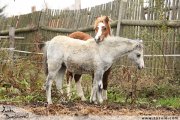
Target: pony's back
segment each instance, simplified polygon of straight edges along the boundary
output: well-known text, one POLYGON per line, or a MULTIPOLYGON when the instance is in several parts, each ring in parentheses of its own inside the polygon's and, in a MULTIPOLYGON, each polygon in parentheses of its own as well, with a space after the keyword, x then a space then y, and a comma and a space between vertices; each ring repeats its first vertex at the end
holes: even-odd
POLYGON ((93 38, 88 34, 83 32, 77 31, 78 32, 74 32, 69 35, 69 37, 76 39, 82 40, 85 41, 91 38, 93 38))

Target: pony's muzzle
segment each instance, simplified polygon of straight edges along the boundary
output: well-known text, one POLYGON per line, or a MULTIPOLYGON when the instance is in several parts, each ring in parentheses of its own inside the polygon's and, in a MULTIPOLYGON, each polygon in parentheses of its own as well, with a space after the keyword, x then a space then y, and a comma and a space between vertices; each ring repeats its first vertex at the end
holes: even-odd
POLYGON ((98 38, 95 37, 95 42, 98 43, 99 43, 100 39, 100 37, 98 38))
POLYGON ((138 66, 139 71, 140 70, 144 68, 144 66, 138 66))

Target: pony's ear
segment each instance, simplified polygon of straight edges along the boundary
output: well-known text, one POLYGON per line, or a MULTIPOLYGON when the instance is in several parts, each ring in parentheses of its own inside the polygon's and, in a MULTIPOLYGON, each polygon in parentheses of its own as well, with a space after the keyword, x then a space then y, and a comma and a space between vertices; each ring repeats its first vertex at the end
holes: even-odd
POLYGON ((96 19, 100 17, 98 16, 93 17, 96 19))
POLYGON ((143 40, 139 40, 140 43, 143 43, 143 40))
POLYGON ((137 44, 136 47, 138 49, 142 49, 143 47, 143 45, 141 44, 137 44))
POLYGON ((110 20, 108 16, 105 17, 105 22, 107 22, 107 24, 110 20))
POLYGON ((100 17, 98 16, 94 16, 95 19, 94 24, 94 30, 96 28, 97 24, 97 19, 100 17))

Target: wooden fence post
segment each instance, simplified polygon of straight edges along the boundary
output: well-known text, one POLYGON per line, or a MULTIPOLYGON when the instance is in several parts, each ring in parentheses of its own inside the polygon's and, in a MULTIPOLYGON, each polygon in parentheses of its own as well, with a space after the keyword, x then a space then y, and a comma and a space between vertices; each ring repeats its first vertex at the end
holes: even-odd
POLYGON ((14 53, 13 49, 14 51, 15 39, 15 28, 13 27, 9 27, 9 39, 10 43, 9 41, 10 45, 10 55, 9 53, 10 57, 11 62, 12 60, 12 66, 13 64, 13 59, 14 53))
POLYGON ((124 10, 125 7, 123 7, 127 4, 123 4, 127 2, 127 0, 122 0, 118 3, 120 4, 119 7, 119 11, 118 20, 117 27, 116 36, 119 36, 120 34, 121 24, 123 17, 122 19, 124 10))

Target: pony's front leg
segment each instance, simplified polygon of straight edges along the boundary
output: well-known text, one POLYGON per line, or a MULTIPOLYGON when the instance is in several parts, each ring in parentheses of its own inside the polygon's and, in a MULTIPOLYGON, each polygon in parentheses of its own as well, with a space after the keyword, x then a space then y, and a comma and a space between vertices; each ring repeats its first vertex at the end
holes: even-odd
POLYGON ((97 91, 96 84, 97 81, 94 79, 93 78, 93 82, 91 90, 90 103, 94 102, 96 104, 97 103, 96 99, 96 95, 97 91))
POLYGON ((100 104, 103 102, 102 93, 103 85, 102 78, 103 74, 100 74, 99 77, 97 84, 98 83, 97 89, 98 87, 97 93, 97 97, 100 104))
POLYGON ((105 72, 101 71, 97 71, 96 73, 95 71, 93 83, 93 88, 91 93, 90 102, 93 102, 91 101, 96 102, 96 96, 98 98, 98 102, 101 104, 103 102, 102 95, 103 81, 102 83, 103 73, 105 72))

